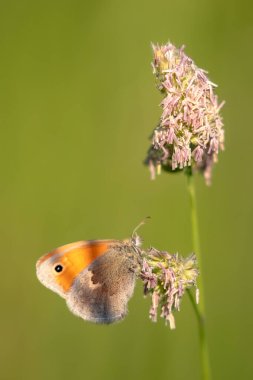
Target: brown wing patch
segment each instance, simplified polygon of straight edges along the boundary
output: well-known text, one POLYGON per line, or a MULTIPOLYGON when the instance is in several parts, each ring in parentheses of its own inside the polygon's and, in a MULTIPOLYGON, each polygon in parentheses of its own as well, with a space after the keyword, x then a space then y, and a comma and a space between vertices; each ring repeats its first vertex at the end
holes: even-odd
POLYGON ((73 313, 78 315, 86 320, 98 323, 111 323, 121 319, 127 314, 127 304, 129 299, 132 295, 134 289, 135 279, 135 271, 136 265, 135 260, 127 255, 112 248, 104 255, 95 260, 87 269, 80 273, 75 280, 67 298, 67 303, 73 313))

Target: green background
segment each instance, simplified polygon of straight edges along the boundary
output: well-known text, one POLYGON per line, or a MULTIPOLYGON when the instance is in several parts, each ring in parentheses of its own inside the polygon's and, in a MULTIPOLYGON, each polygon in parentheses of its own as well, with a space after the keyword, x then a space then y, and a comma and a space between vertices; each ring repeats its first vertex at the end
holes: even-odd
POLYGON ((220 100, 227 100, 223 111, 226 133, 226 148, 214 170, 213 185, 207 189, 202 178, 197 177, 197 189, 208 321, 208 334, 214 379, 251 379, 253 374, 252 349, 252 213, 253 209, 252 156, 252 75, 253 57, 252 46, 253 28, 251 3, 244 1, 159 0, 155 1, 62 1, 1 0, 0 5, 0 79, 1 169, 1 295, 0 380, 89 379, 200 379, 197 325, 188 297, 183 298, 181 312, 176 314, 177 329, 171 332, 161 320, 155 325, 148 319, 149 299, 143 299, 141 285, 137 286, 134 297, 129 304, 129 314, 124 321, 113 326, 100 326, 87 323, 69 313, 63 300, 38 282, 35 272, 35 262, 44 253, 60 245, 77 240, 96 238, 126 238, 145 216, 150 215, 153 219, 140 230, 146 248, 150 245, 186 255, 192 251, 189 204, 185 175, 163 175, 151 182, 148 170, 142 163, 149 145, 148 137, 158 121, 161 111, 158 105, 161 98, 155 87, 150 65, 152 57, 150 41, 164 43, 169 39, 178 46, 185 44, 187 52, 199 66, 208 70, 212 81, 219 84, 218 93, 220 100))

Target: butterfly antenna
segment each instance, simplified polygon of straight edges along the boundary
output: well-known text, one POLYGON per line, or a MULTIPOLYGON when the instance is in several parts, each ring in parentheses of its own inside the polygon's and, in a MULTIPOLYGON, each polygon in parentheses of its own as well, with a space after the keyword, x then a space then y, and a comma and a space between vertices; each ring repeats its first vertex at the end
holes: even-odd
POLYGON ((142 239, 136 234, 138 233, 136 233, 139 228, 147 222, 147 220, 151 218, 152 217, 148 216, 144 218, 135 228, 132 233, 131 239, 134 241, 136 241, 136 245, 141 245, 142 241, 142 239))

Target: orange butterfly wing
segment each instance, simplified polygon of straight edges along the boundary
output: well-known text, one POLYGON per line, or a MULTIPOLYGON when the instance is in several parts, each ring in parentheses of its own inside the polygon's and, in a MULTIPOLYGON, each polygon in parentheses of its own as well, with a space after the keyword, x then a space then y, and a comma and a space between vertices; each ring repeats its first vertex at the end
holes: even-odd
POLYGON ((81 271, 87 267, 96 259, 107 252, 109 248, 115 243, 115 240, 93 240, 89 241, 81 241, 73 243, 68 244, 60 247, 45 255, 39 259, 37 265, 39 266, 47 260, 53 261, 55 266, 59 264, 63 266, 64 270, 56 276, 55 280, 62 289, 66 292, 69 290, 75 278, 81 271))

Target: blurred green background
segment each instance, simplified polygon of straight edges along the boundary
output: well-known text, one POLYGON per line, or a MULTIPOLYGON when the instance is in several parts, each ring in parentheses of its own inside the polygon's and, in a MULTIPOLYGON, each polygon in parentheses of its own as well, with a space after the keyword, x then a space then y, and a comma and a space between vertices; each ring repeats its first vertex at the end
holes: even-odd
POLYGON ((252 348, 252 213, 253 209, 252 156, 252 71, 253 61, 252 40, 253 34, 252 3, 244 1, 188 1, 100 1, 63 0, 59 1, 1 0, 0 5, 0 41, 1 205, 1 301, 0 380, 101 379, 200 379, 197 326, 188 297, 183 300, 181 312, 176 314, 177 329, 171 332, 161 320, 155 325, 148 320, 149 299, 144 299, 140 284, 129 304, 129 313, 125 321, 113 326, 98 326, 87 323, 71 315, 62 299, 42 286, 35 276, 35 261, 44 253, 60 245, 77 240, 96 238, 126 238, 145 216, 150 215, 153 219, 140 231, 146 245, 186 255, 191 252, 190 217, 185 175, 163 175, 151 182, 148 170, 142 163, 149 144, 148 137, 157 123, 161 112, 158 106, 161 98, 155 87, 150 65, 152 57, 150 41, 164 43, 169 39, 178 46, 185 44, 187 52, 199 66, 208 70, 212 81, 219 84, 218 93, 220 100, 227 100, 223 111, 226 133, 226 148, 214 170, 213 185, 207 189, 202 178, 197 178, 198 203, 208 318, 208 333, 214 379, 251 379, 253 375, 252 348))

